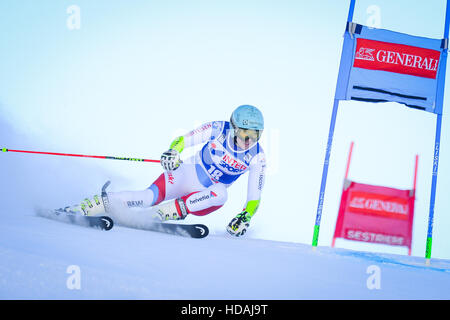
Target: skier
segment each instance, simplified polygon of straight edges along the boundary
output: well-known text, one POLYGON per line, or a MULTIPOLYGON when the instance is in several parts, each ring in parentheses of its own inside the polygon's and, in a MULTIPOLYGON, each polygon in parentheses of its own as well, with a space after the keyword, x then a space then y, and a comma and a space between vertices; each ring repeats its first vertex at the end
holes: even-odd
POLYGON ((261 193, 265 178, 265 155, 258 142, 264 128, 264 122, 262 114, 256 107, 249 105, 241 105, 232 113, 230 121, 216 121, 207 123, 174 140, 170 145, 170 149, 162 154, 160 162, 165 171, 147 189, 140 191, 104 192, 101 197, 97 195, 90 199, 83 200, 80 205, 65 208, 66 211, 75 211, 85 215, 94 216, 118 210, 122 207, 130 208, 135 207, 154 207, 161 220, 178 220, 183 219, 189 214, 200 216, 206 215, 222 207, 227 199, 227 188, 235 182, 244 172, 249 172, 248 182, 247 199, 243 210, 234 217, 225 229, 234 236, 241 236, 247 231, 251 219, 259 207, 261 193), (200 151, 185 161, 181 160, 180 155, 184 149, 201 143, 205 144, 200 151))

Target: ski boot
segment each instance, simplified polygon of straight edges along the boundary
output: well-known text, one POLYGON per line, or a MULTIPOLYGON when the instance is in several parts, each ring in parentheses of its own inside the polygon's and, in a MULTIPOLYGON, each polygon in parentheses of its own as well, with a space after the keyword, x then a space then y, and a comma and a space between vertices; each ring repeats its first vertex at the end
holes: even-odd
POLYGON ((63 208, 55 210, 58 212, 64 212, 70 214, 80 214, 86 216, 92 216, 103 215, 109 211, 109 203, 107 195, 106 190, 110 183, 110 181, 107 181, 102 188, 101 197, 95 194, 92 199, 87 198, 82 201, 79 205, 70 206, 63 208))
POLYGON ((187 216, 188 212, 184 200, 180 198, 177 199, 168 201, 169 202, 162 203, 154 207, 161 221, 174 220, 182 220, 187 216))

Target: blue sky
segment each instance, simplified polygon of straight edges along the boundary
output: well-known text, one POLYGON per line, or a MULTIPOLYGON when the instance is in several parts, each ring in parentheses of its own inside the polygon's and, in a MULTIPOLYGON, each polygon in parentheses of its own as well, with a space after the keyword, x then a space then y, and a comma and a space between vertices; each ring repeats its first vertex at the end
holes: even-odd
MULTIPOLYGON (((15 138, 3 141, 1 147, 50 151, 151 158, 158 159, 176 135, 182 134, 207 121, 228 119, 233 109, 242 104, 254 104, 264 112, 266 126, 262 142, 269 161, 268 175, 260 209, 252 224, 250 237, 311 243, 326 142, 349 1, 82 1, 4 1, 0 2, 0 117, 28 139, 15 138), (80 8, 80 29, 69 30, 67 8, 74 4, 80 8)), ((330 245, 337 214, 348 149, 351 141, 356 141, 349 178, 359 182, 407 189, 411 187, 415 153, 420 155, 412 255, 424 256, 429 203, 436 116, 395 104, 368 104, 344 101, 340 106, 331 157, 319 245, 330 245)), ((446 1, 371 1, 356 2, 354 21, 364 24, 378 22, 379 27, 421 36, 442 38, 446 1)), ((450 188, 450 127, 446 111, 449 99, 446 95, 444 109, 434 230, 433 257, 450 258, 450 199, 447 195, 450 188)), ((101 173, 104 179, 114 177, 112 186, 116 191, 139 189, 149 186, 161 172, 159 165, 122 163, 82 159, 93 167, 73 174, 89 179, 91 169, 101 173)), ((226 224, 241 208, 245 200, 246 177, 242 177, 229 191, 229 201, 218 213, 205 217, 203 221, 222 230, 226 224)), ((350 248, 399 253, 406 253, 406 249, 362 244, 343 241, 336 245, 350 248)), ((68 191, 68 199, 60 199, 61 206, 98 191, 101 183, 90 181, 86 186, 86 195, 68 191)))

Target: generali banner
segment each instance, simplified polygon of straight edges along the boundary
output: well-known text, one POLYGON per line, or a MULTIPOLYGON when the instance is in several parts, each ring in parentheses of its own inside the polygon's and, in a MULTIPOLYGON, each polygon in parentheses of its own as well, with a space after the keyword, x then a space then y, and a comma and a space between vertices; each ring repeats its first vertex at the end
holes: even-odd
POLYGON ((410 107, 439 114, 443 112, 436 105, 437 84, 442 77, 445 70, 441 70, 442 40, 413 36, 382 29, 369 28, 361 25, 357 25, 356 32, 351 34, 347 31, 344 35, 344 42, 335 97, 339 100, 353 100, 371 102, 398 102, 410 107))
POLYGON ((404 190, 391 188, 358 183, 346 179, 344 191, 343 189, 334 238, 342 238, 350 240, 384 244, 390 245, 411 247, 412 239, 412 226, 414 214, 414 194, 413 190, 404 190))
POLYGON ((378 70, 434 79, 436 79, 440 56, 440 51, 400 44, 358 38, 356 42, 356 47, 353 67, 355 67, 373 70, 378 70))

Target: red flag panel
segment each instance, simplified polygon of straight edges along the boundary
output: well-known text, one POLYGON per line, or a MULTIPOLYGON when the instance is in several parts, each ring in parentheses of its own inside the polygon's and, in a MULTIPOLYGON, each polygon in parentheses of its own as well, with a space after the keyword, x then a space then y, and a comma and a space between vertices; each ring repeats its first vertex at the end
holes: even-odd
POLYGON ((414 190, 403 190, 386 187, 376 186, 358 183, 352 181, 346 180, 346 188, 343 190, 335 232, 334 238, 342 238, 359 241, 411 247, 412 237, 412 225, 414 213, 414 190))

